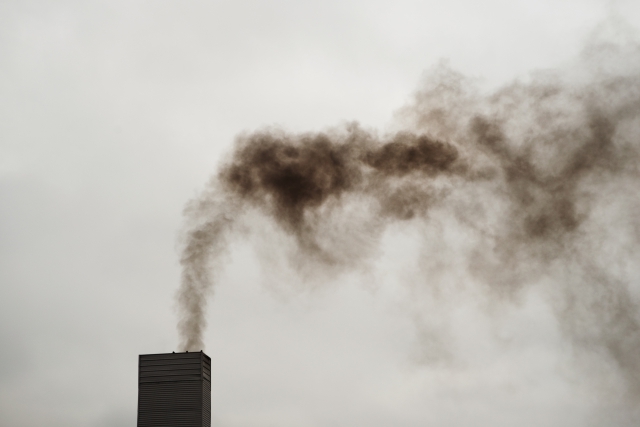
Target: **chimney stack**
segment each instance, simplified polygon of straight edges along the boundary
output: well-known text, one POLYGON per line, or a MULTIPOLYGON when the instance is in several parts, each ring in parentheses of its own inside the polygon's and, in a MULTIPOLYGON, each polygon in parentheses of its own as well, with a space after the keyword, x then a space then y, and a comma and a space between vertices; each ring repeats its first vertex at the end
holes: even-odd
POLYGON ((139 356, 139 383, 137 427, 211 427, 211 366, 210 357, 201 352, 184 353, 151 354, 139 356))

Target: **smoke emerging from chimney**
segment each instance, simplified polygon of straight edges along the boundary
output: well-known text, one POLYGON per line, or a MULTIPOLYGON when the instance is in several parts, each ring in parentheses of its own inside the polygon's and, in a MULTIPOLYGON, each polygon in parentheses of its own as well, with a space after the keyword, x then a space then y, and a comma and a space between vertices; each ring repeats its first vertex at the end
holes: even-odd
MULTIPOLYGON (((578 71, 540 75, 527 83, 516 82, 487 95, 480 94, 466 78, 443 65, 430 72, 423 86, 398 116, 405 130, 382 136, 352 124, 317 133, 294 134, 271 129, 238 136, 233 153, 221 166, 203 194, 186 208, 187 225, 182 256, 182 282, 178 295, 181 350, 202 350, 202 333, 206 324, 205 307, 222 265, 222 257, 238 223, 247 211, 260 212, 295 242, 297 250, 290 267, 315 266, 317 271, 348 271, 372 261, 387 225, 402 222, 430 222, 430 212, 438 210, 475 237, 461 254, 465 267, 491 298, 502 302, 543 281, 553 283, 548 292, 561 329, 572 344, 597 351, 620 372, 630 396, 640 397, 640 324, 637 283, 640 279, 632 268, 640 250, 640 169, 640 74, 626 66, 630 57, 639 58, 636 46, 622 48, 596 46, 587 51, 578 71), (356 204, 366 213, 358 224, 346 221, 349 209, 356 204)), ((448 242, 425 242, 425 245, 444 245, 448 242)), ((423 286, 431 286, 429 278, 422 278, 423 286)))

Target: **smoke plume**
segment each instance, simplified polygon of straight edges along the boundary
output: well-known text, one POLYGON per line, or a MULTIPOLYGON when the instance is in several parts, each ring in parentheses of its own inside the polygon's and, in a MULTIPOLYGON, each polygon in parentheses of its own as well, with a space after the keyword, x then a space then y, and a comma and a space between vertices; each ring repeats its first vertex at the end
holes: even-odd
MULTIPOLYGON (((629 396, 640 397, 640 313, 638 309, 638 274, 634 267, 640 248, 639 156, 640 152, 640 74, 625 67, 629 57, 638 58, 638 48, 633 47, 592 46, 574 71, 539 74, 526 83, 516 82, 484 95, 465 78, 444 65, 433 69, 411 103, 397 115, 404 130, 383 136, 352 123, 323 132, 294 134, 272 128, 238 136, 233 152, 220 167, 201 197, 190 203, 186 211, 187 225, 181 261, 183 272, 179 295, 181 349, 196 350, 203 348, 202 333, 206 323, 205 306, 234 227, 248 210, 265 216, 294 241, 297 249, 291 268, 313 265, 316 271, 346 272, 372 261, 386 226, 405 221, 429 222, 432 210, 443 212, 461 228, 476 236, 461 255, 469 275, 482 284, 486 294, 498 301, 508 301, 526 288, 545 282, 561 329, 572 344, 598 353, 622 375, 629 396), (352 220, 349 213, 355 204, 365 213, 352 220)), ((446 242, 424 242, 428 245, 446 245, 446 242)))

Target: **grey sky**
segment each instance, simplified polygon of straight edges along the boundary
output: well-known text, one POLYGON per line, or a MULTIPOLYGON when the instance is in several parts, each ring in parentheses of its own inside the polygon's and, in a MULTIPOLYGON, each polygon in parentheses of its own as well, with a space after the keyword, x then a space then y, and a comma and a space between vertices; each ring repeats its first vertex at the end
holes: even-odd
MULTIPOLYGON (((319 130, 351 120, 382 131, 396 127, 393 114, 410 100, 425 71, 444 59, 485 88, 494 88, 537 70, 561 67, 575 60, 594 30, 613 15, 624 17, 630 28, 640 28, 640 6, 631 1, 407 1, 130 1, 86 2, 0 1, 0 427, 71 426, 121 427, 136 424, 137 354, 173 351, 177 345, 174 298, 180 275, 176 245, 184 204, 201 190, 238 133, 276 124, 290 131, 319 130)), ((473 295, 464 292, 414 299, 406 285, 422 273, 411 255, 419 251, 419 239, 412 230, 398 228, 384 237, 381 262, 375 272, 349 274, 320 288, 301 292, 292 283, 301 280, 285 268, 266 271, 259 263, 255 245, 243 240, 235 241, 209 313, 206 343, 213 367, 213 423, 222 427, 411 426, 624 426, 637 425, 640 416, 621 404, 615 375, 587 356, 576 358, 560 334, 544 296, 525 294, 519 304, 487 308, 473 295), (455 357, 445 363, 436 357, 438 331, 444 328, 456 336, 455 357), (583 379, 583 369, 602 370, 598 385, 583 379)), ((267 242, 278 238, 258 218, 253 226, 267 242)))

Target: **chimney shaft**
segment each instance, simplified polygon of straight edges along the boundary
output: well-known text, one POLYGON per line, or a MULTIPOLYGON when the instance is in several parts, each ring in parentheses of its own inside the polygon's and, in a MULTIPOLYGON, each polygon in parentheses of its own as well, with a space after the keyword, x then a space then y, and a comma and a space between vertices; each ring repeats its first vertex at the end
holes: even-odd
POLYGON ((202 352, 192 353, 179 353, 139 355, 139 382, 137 427, 211 427, 211 381, 210 358, 202 352))

